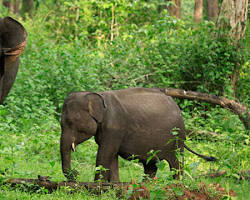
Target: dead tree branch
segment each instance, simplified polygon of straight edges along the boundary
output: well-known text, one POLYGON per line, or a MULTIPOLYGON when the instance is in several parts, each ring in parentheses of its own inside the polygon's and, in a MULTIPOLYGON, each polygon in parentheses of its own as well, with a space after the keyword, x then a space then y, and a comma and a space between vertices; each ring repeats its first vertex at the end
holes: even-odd
POLYGON ((240 120, 241 120, 247 130, 249 130, 250 126, 250 113, 249 109, 234 101, 223 97, 214 96, 209 94, 197 92, 181 90, 182 89, 175 89, 169 88, 167 89, 163 89, 163 90, 167 95, 178 98, 194 100, 204 101, 212 104, 219 105, 222 107, 227 109, 238 115, 240 120))
MULTIPOLYGON (((241 170, 243 171, 239 171, 237 174, 239 178, 239 180, 250 180, 250 170, 241 170)), ((214 178, 226 175, 227 174, 226 171, 222 170, 224 171, 217 172, 206 174, 205 173, 205 177, 214 178)))
POLYGON ((68 182, 64 181, 60 182, 54 182, 47 179, 44 179, 39 177, 38 179, 14 178, 10 179, 9 179, 3 183, 9 185, 12 187, 19 186, 17 185, 28 186, 29 188, 33 188, 29 186, 33 185, 35 189, 36 188, 44 188, 48 190, 50 192, 52 192, 60 188, 66 187, 72 189, 77 189, 77 190, 81 189, 85 189, 91 191, 99 192, 102 191, 106 191, 110 189, 110 188, 115 189, 119 190, 117 191, 122 191, 124 187, 129 185, 132 183, 125 183, 127 182, 121 183, 122 182, 117 183, 113 183, 95 182, 68 182))

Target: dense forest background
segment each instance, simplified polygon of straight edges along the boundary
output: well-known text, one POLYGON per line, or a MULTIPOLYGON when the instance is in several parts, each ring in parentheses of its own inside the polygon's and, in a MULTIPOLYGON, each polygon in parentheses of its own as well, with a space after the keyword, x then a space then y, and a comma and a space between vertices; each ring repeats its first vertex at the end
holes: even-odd
MULTIPOLYGON (((0 106, 0 171, 6 175, 0 175, 0 181, 8 177, 35 177, 39 174, 51 175, 55 180, 63 180, 60 163, 59 149, 60 127, 60 117, 63 101, 69 92, 82 90, 97 91, 135 87, 179 88, 222 96, 241 102, 244 106, 249 107, 250 76, 249 59, 250 39, 248 17, 242 24, 244 34, 236 37, 226 18, 220 17, 223 1, 217 1, 177 0, 173 1, 157 0, 50 0, 46 1, 36 0, 2 0, 0 7, 0 17, 11 16, 23 24, 28 33, 27 47, 21 57, 21 61, 16 81, 4 104, 0 106)), ((186 158, 185 176, 184 181, 187 187, 204 182, 208 184, 216 182, 236 191, 239 199, 247 199, 249 184, 247 180, 238 180, 240 171, 249 169, 249 133, 244 127, 237 116, 224 109, 201 102, 176 99, 182 111, 188 133, 187 143, 195 149, 203 153, 212 154, 220 159, 216 164, 209 164, 200 160, 189 153, 185 153, 186 158), (223 170, 227 172, 225 176, 214 179, 205 178, 198 175, 204 172, 223 170)), ((93 139, 79 146, 72 159, 73 165, 80 173, 79 181, 93 181, 96 146, 93 139)), ((129 181, 133 178, 142 180, 142 167, 137 163, 132 164, 121 159, 120 164, 122 181, 129 181)), ((4 199, 14 199, 17 194, 24 199, 34 199, 45 198, 43 192, 36 194, 26 193, 21 190, 11 191, 5 187, 1 189, 4 199)), ((46 198, 79 198, 85 196, 98 198, 94 195, 84 192, 71 196, 63 191, 46 198)), ((166 184, 170 179, 171 175, 166 164, 157 175, 160 184, 166 184)), ((161 190, 151 189, 152 195, 162 195, 161 190)), ((108 194, 104 194, 103 198, 111 198, 108 194)))

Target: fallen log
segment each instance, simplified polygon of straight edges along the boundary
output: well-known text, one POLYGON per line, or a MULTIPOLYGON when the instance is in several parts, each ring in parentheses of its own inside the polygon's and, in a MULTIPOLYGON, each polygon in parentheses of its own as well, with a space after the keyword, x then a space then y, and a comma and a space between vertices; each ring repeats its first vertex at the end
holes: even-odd
POLYGON ((223 170, 223 171, 211 173, 206 174, 205 176, 208 177, 212 178, 219 177, 225 175, 226 175, 226 171, 223 170))
MULTIPOLYGON (((136 183, 136 181, 132 179, 132 183, 123 182, 111 183, 105 183, 101 182, 97 183, 91 182, 66 182, 64 181, 59 183, 51 181, 46 177, 38 176, 38 179, 13 178, 8 180, 3 183, 8 184, 12 187, 20 186, 33 192, 40 189, 40 188, 44 188, 48 190, 48 192, 52 192, 60 188, 66 187, 74 190, 66 190, 72 192, 77 190, 85 189, 89 191, 94 192, 97 194, 101 194, 102 191, 107 191, 110 189, 115 189, 117 197, 124 197, 127 199, 131 199, 135 200, 140 199, 150 199, 150 192, 149 188, 145 186, 141 183, 136 183)), ((177 197, 175 192, 173 188, 179 188, 184 191, 182 196, 181 194, 181 199, 188 198, 198 197, 194 199, 199 199, 204 196, 205 197, 201 199, 208 199, 209 195, 207 187, 205 184, 201 184, 200 190, 191 190, 186 187, 182 183, 178 184, 166 185, 166 188, 162 187, 162 192, 166 191, 166 197, 171 197, 169 196, 177 197)), ((225 189, 218 184, 212 184, 209 186, 219 192, 218 197, 222 198, 226 194, 225 189)), ((236 196, 236 193, 230 189, 230 196, 236 196)), ((153 183, 153 186, 156 186, 158 180, 154 180, 157 181, 153 183)))
MULTIPOLYGON (((188 137, 201 136, 204 138, 211 138, 218 139, 220 138, 220 134, 219 134, 215 132, 202 130, 203 131, 195 131, 187 130, 186 133, 188 137)), ((200 137, 199 140, 202 140, 200 137)))
POLYGON ((19 185, 26 187, 26 186, 31 189, 35 190, 39 188, 43 188, 47 189, 50 193, 60 188, 64 188, 66 187, 72 189, 77 189, 77 190, 81 189, 85 189, 89 191, 99 192, 103 191, 107 191, 112 188, 113 189, 118 189, 116 190, 122 192, 123 188, 127 186, 131 185, 131 183, 123 182, 115 182, 111 183, 103 182, 82 182, 70 181, 66 181, 58 182, 50 181, 48 177, 46 177, 38 176, 38 179, 17 178, 12 178, 7 180, 2 184, 9 185, 12 187, 21 186, 19 185))
MULTIPOLYGON (((237 174, 239 180, 248 180, 249 182, 250 178, 250 170, 241 170, 243 171, 239 171, 237 174)), ((224 171, 220 171, 212 173, 205 174, 205 176, 210 178, 214 178, 226 175, 227 174, 226 171, 222 170, 224 171)))
POLYGON ((203 101, 216 105, 218 105, 231 111, 239 116, 239 118, 242 122, 247 130, 249 130, 250 126, 250 112, 248 108, 235 101, 222 97, 214 96, 209 94, 197 92, 189 91, 187 91, 180 89, 166 88, 168 89, 163 89, 163 92, 168 95, 173 97, 178 98, 186 99, 203 101))

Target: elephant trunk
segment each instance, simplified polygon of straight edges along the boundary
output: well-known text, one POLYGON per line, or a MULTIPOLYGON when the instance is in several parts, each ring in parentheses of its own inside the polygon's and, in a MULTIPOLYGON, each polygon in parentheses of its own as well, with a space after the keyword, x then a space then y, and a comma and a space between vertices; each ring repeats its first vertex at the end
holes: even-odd
POLYGON ((75 180, 77 175, 77 171, 73 170, 71 170, 71 149, 75 150, 73 149, 75 148, 71 145, 75 143, 71 137, 67 137, 67 135, 62 134, 60 144, 61 159, 62 163, 62 170, 66 178, 70 180, 75 180))

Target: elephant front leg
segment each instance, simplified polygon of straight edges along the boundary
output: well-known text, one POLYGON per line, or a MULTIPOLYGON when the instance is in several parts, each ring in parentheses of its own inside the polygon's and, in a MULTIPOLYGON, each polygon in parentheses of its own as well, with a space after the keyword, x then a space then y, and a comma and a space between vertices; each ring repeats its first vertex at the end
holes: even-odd
POLYGON ((96 167, 98 167, 98 168, 95 175, 95 181, 98 180, 111 181, 119 181, 118 168, 118 162, 117 153, 116 149, 115 149, 108 145, 104 145, 106 146, 99 146, 98 152, 97 154, 96 167))
POLYGON ((113 182, 120 182, 119 173, 118 158, 118 156, 117 153, 112 161, 110 169, 110 180, 113 182))

